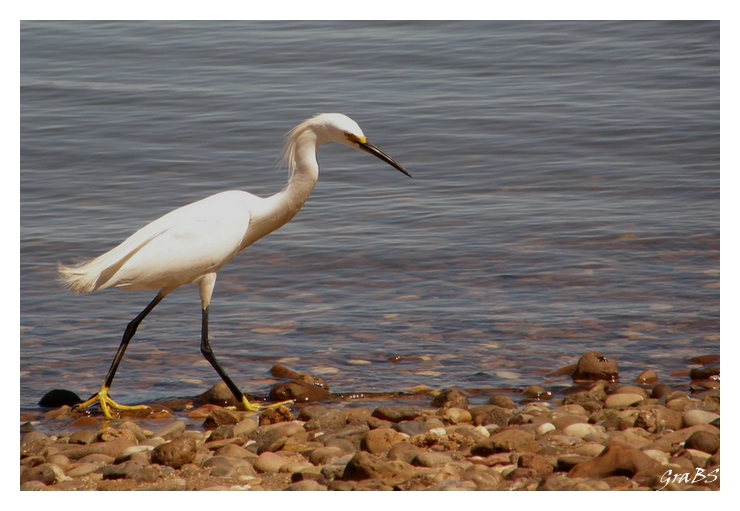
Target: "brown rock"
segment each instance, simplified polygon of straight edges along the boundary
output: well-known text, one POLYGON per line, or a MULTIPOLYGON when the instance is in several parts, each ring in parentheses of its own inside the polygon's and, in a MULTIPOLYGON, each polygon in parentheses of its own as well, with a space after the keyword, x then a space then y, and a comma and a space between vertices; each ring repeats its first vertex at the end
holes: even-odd
POLYGON ((395 405, 393 406, 380 406, 373 411, 372 416, 384 420, 395 423, 407 420, 413 420, 423 414, 423 410, 419 407, 415 406, 401 405, 395 405))
POLYGON ((644 453, 633 448, 627 447, 619 443, 613 443, 598 457, 592 460, 577 465, 569 471, 568 477, 573 478, 591 478, 598 479, 613 476, 624 476, 631 477, 640 471, 650 469, 660 463, 651 459, 644 453))
POLYGON ((400 435, 396 430, 389 428, 370 430, 361 442, 361 449, 376 455, 383 455, 387 454, 393 445, 401 440, 400 435))
POLYGON ((480 491, 490 491, 498 489, 504 480, 503 476, 498 472, 487 467, 479 465, 474 465, 464 471, 460 478, 463 481, 472 481, 480 491))
POLYGON ((318 405, 307 405, 300 408, 299 416, 299 420, 308 421, 326 413, 330 410, 324 406, 318 405))
POLYGON ((616 361, 610 361, 599 352, 592 352, 582 355, 572 376, 574 380, 595 380, 618 381, 618 367, 616 361))
POLYGON ((53 484, 63 476, 63 470, 59 467, 50 463, 45 463, 36 467, 26 470, 21 476, 20 480, 21 484, 31 481, 38 481, 48 486, 53 484))
POLYGON ((317 480, 303 480, 292 484, 285 488, 286 491, 326 491, 327 487, 319 483, 317 480))
POLYGON ((249 462, 243 459, 235 459, 219 456, 215 456, 206 460, 202 466, 205 469, 210 469, 210 475, 214 477, 227 477, 236 478, 240 476, 257 476, 255 470, 249 462))
POLYGON ((485 414, 479 424, 485 426, 494 424, 503 427, 507 426, 512 416, 511 410, 494 405, 492 405, 493 407, 485 414))
POLYGON ((255 454, 242 447, 235 444, 227 444, 222 447, 216 451, 216 455, 230 458, 241 459, 252 459, 257 458, 255 454))
POLYGON ((582 415, 568 414, 564 414, 552 418, 549 422, 553 424, 557 429, 561 431, 573 424, 588 423, 588 418, 582 415))
POLYGON ((518 466, 522 468, 532 468, 541 476, 546 476, 553 472, 554 468, 553 464, 548 461, 545 457, 537 454, 523 454, 519 457, 518 466))
MULTIPOLYGON (((594 383, 587 387, 586 390, 575 392, 565 397, 563 401, 565 405, 570 404, 591 402, 589 401, 603 402, 606 398, 606 390, 607 382, 602 380, 594 383)), ((578 388, 583 388, 583 386, 579 386, 578 388)))
POLYGON ((681 449, 685 441, 694 433, 698 431, 706 431, 719 436, 719 429, 709 425, 699 425, 667 433, 653 442, 650 447, 650 449, 656 449, 671 454, 676 452, 681 449))
POLYGON ((445 390, 432 400, 431 405, 440 408, 458 408, 467 409, 468 405, 468 399, 464 393, 459 389, 454 387, 449 389, 445 390))
POLYGON ((658 384, 653 387, 651 393, 651 397, 657 399, 661 399, 662 397, 670 395, 673 391, 668 385, 664 384, 658 384))
POLYGON ((21 458, 35 456, 41 453, 52 441, 49 437, 42 433, 34 431, 25 434, 21 440, 20 447, 21 458))
POLYGON ((421 467, 435 467, 447 464, 453 461, 449 455, 442 453, 436 453, 423 451, 417 454, 412 460, 411 465, 421 467))
POLYGON ((256 448, 256 453, 259 455, 266 452, 274 452, 279 450, 286 444, 288 437, 275 432, 271 432, 257 439, 256 448))
POLYGON ((345 453, 340 447, 333 447, 320 447, 313 450, 308 457, 309 461, 314 465, 318 466, 327 464, 345 455, 345 453))
POLYGON ((259 423, 260 426, 264 426, 284 422, 289 422, 293 420, 293 417, 290 409, 282 405, 276 408, 269 408, 263 411, 260 416, 259 423))
POLYGON ((300 403, 321 401, 329 396, 329 392, 320 386, 303 381, 294 380, 290 382, 277 384, 271 388, 270 397, 273 401, 282 401, 291 400, 300 403))
POLYGON ((157 464, 169 466, 173 468, 178 469, 184 465, 193 461, 196 455, 196 441, 192 438, 183 436, 166 443, 160 445, 154 448, 151 455, 152 462, 157 464))
POLYGON ((282 466, 288 463, 285 458, 277 454, 270 452, 263 452, 254 463, 254 467, 258 473, 263 473, 278 472, 282 466))
POLYGON ((392 446, 388 452, 387 455, 388 460, 400 460, 409 463, 420 453, 425 451, 416 445, 406 442, 399 442, 392 446))
POLYGON ((720 446, 720 440, 718 435, 705 431, 695 431, 685 442, 685 449, 693 449, 710 454, 717 452, 720 446))
POLYGON ((511 398, 507 396, 492 396, 489 400, 490 404, 498 406, 502 408, 512 410, 516 410, 517 406, 511 398))
POLYGON ((500 452, 536 452, 538 449, 535 439, 534 433, 525 430, 515 429, 509 429, 493 435, 484 441, 477 444, 471 449, 471 454, 475 455, 484 456, 500 452))
POLYGON ((554 473, 540 482, 537 489, 545 491, 569 491, 574 490, 577 483, 573 481, 566 475, 559 473, 554 473))
POLYGON ((642 428, 651 433, 656 432, 660 432, 667 429, 674 430, 679 430, 682 426, 682 417, 681 413, 659 405, 650 405, 638 408, 638 413, 633 427, 642 428))
POLYGON ((97 433, 93 431, 87 430, 80 430, 74 432, 70 437, 68 443, 73 444, 88 445, 95 442, 97 439, 97 433))
POLYGON ((367 479, 378 479, 384 483, 393 485, 412 478, 416 475, 416 469, 409 464, 399 461, 384 461, 378 457, 363 451, 356 454, 351 458, 345 468, 342 479, 346 481, 359 481, 367 479))

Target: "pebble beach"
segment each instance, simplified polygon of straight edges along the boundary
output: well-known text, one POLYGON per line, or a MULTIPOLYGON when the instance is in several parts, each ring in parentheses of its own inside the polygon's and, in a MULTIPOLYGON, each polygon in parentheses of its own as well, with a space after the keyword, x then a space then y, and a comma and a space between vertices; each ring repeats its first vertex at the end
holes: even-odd
POLYGON ((131 412, 109 421, 96 408, 83 412, 67 404, 21 415, 20 490, 304 490, 309 491, 398 490, 720 490, 720 425, 719 356, 697 357, 685 392, 659 382, 654 372, 646 371, 634 382, 619 382, 617 364, 598 353, 585 353, 576 366, 561 369, 574 380, 571 388, 557 397, 536 386, 515 394, 490 396, 484 404, 472 404, 472 392, 454 387, 407 399, 386 399, 379 405, 371 399, 335 399, 323 381, 282 368, 273 371, 291 377, 273 388, 271 398, 293 398, 297 403, 268 408, 260 412, 244 412, 230 405, 228 391, 220 383, 194 401, 151 404, 152 412, 131 412))

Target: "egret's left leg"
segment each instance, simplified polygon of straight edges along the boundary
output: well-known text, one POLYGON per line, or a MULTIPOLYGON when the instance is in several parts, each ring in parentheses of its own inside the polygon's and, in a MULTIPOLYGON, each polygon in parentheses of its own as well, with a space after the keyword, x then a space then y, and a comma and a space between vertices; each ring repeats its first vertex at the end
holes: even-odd
POLYGON ((116 372, 120 364, 126 349, 141 322, 168 293, 164 291, 160 291, 151 303, 133 320, 128 324, 123 336, 121 343, 104 382, 97 394, 76 407, 80 410, 84 410, 98 402, 102 411, 106 418, 111 419, 112 415, 110 411, 111 408, 123 411, 134 411, 151 409, 145 405, 130 406, 122 405, 115 402, 108 394, 110 388, 116 372))

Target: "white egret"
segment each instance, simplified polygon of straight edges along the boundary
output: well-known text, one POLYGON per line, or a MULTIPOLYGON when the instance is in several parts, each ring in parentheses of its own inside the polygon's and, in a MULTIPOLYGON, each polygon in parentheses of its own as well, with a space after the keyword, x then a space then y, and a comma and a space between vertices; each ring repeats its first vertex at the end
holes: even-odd
POLYGON ((75 293, 85 293, 116 287, 126 290, 151 290, 159 292, 145 309, 129 323, 125 330, 122 341, 100 390, 78 408, 84 409, 98 402, 106 418, 112 418, 110 408, 121 410, 140 410, 148 407, 118 405, 109 395, 109 389, 128 344, 142 321, 163 298, 184 284, 196 284, 199 289, 202 311, 201 352, 230 389, 234 396, 247 410, 256 411, 260 406, 250 403, 222 368, 213 353, 208 339, 209 307, 218 271, 251 244, 289 222, 299 211, 309 196, 319 177, 318 147, 327 142, 336 142, 372 154, 410 177, 404 168, 369 142, 356 122, 342 114, 319 114, 300 124, 289 132, 282 154, 289 171, 288 183, 282 191, 268 198, 261 198, 244 191, 226 191, 179 208, 146 225, 116 247, 94 259, 75 266, 59 265, 59 271, 67 287, 75 293))

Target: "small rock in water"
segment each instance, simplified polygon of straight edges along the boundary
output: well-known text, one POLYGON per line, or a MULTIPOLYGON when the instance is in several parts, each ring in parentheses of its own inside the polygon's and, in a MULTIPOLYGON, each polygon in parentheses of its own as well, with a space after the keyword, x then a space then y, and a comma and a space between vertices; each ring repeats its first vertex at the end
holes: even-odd
POLYGON ((195 399, 196 403, 204 403, 222 406, 239 406, 232 392, 224 382, 219 382, 195 399))
POLYGON ((328 397, 329 393, 325 388, 302 381, 295 380, 290 382, 277 384, 270 389, 270 399, 274 401, 281 401, 292 400, 299 403, 308 402, 316 402, 328 397))
POLYGON ((636 379, 636 383, 643 385, 651 385, 658 381, 657 374, 652 370, 646 370, 641 372, 636 379))
POLYGON ((75 393, 71 391, 63 389, 55 389, 46 393, 41 399, 38 404, 39 406, 47 408, 58 408, 64 406, 73 406, 83 402, 81 398, 75 393))
POLYGON ((618 364, 614 361, 610 361, 599 352, 592 352, 582 355, 572 376, 573 380, 595 380, 618 381, 618 364))
POLYGON ((440 408, 453 408, 451 407, 467 409, 468 405, 468 397, 459 389, 455 387, 445 390, 432 400, 431 405, 440 408))

